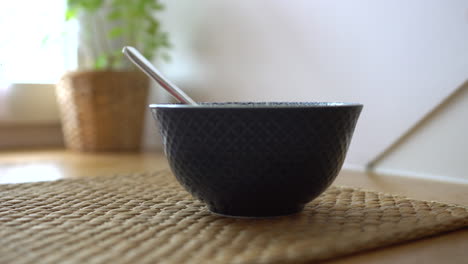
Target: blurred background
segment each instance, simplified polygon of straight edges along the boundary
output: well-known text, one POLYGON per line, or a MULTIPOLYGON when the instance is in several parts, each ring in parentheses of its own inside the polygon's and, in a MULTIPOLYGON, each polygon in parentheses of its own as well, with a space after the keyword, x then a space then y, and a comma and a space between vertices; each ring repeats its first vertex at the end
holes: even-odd
MULTIPOLYGON (((428 178, 445 181, 468 183, 468 142, 466 138, 468 125, 468 0, 443 1, 439 0, 389 1, 380 0, 330 1, 285 0, 191 1, 175 0, 169 1, 135 0, 142 8, 135 16, 153 16, 156 20, 147 24, 118 22, 119 13, 112 13, 113 5, 124 1, 15 0, 2 2, 0 15, 0 150, 64 147, 59 109, 54 87, 66 72, 83 70, 93 66, 95 71, 104 69, 110 64, 101 57, 90 59, 86 53, 100 52, 107 48, 118 50, 127 43, 122 31, 135 32, 142 29, 155 34, 145 40, 151 44, 145 53, 157 52, 152 60, 170 79, 198 101, 336 101, 357 102, 365 104, 344 167, 359 170, 372 169, 378 172, 428 178), (91 16, 74 14, 69 6, 80 2, 89 8, 104 3, 106 9, 91 16)), ((147 151, 158 151, 161 146, 157 130, 146 110, 143 146, 147 151)), ((148 103, 173 102, 166 93, 153 84, 149 92, 148 103)), ((119 53, 112 53, 112 61, 118 60, 119 53)), ((119 12, 133 8, 124 4, 119 12)))

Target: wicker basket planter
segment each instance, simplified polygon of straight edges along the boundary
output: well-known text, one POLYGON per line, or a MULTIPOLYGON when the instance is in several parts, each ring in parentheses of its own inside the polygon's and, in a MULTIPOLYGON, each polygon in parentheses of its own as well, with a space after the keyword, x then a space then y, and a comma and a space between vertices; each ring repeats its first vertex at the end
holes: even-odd
POLYGON ((80 151, 106 152, 117 151, 138 151, 141 145, 144 117, 147 105, 149 80, 142 72, 98 71, 89 71, 87 72, 72 72, 65 75, 57 86, 57 97, 60 109, 65 143, 69 149, 80 151))

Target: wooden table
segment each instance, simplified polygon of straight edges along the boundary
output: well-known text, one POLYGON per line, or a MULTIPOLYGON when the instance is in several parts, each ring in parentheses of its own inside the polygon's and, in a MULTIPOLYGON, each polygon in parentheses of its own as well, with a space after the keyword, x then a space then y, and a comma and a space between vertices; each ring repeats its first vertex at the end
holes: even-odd
MULTIPOLYGON (((160 170, 168 167, 165 157, 160 153, 122 154, 87 154, 77 153, 61 150, 38 150, 30 151, 0 152, 0 183, 12 183, 42 181, 54 180, 64 178, 91 177, 114 174, 125 174, 160 170)), ((330 261, 329 263, 462 263, 468 263, 468 228, 454 232, 413 242, 362 253, 330 261)), ((395 176, 368 174, 362 172, 342 171, 335 181, 335 185, 357 187, 389 193, 405 195, 411 198, 426 200, 432 200, 468 206, 468 185, 439 182, 395 176)))

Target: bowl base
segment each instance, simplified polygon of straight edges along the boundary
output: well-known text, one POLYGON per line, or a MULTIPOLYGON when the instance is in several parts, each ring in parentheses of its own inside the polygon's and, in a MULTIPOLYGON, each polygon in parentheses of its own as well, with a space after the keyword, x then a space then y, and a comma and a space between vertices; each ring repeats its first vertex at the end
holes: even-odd
POLYGON ((208 206, 209 211, 214 214, 220 216, 232 218, 251 219, 259 219, 272 218, 284 216, 293 215, 299 213, 304 209, 304 205, 298 205, 300 206, 295 206, 284 208, 275 208, 275 210, 263 210, 261 209, 253 211, 227 210, 221 210, 208 206))

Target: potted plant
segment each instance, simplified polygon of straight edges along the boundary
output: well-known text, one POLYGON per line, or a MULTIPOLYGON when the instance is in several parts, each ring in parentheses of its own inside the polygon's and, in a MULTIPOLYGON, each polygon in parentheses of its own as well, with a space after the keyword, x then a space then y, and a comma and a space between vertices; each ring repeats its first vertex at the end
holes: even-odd
POLYGON ((158 20, 154 15, 163 10, 163 5, 157 0, 68 0, 68 8, 66 14, 66 20, 78 19, 80 27, 78 61, 79 69, 64 75, 57 86, 57 96, 61 113, 65 143, 69 149, 84 151, 129 151, 138 150, 141 145, 141 138, 149 86, 149 79, 134 67, 121 53, 122 47, 128 45, 136 47, 149 59, 159 58, 164 59, 169 58, 164 49, 169 48, 168 34, 162 31, 158 20))

